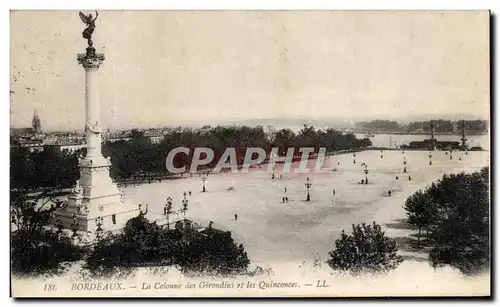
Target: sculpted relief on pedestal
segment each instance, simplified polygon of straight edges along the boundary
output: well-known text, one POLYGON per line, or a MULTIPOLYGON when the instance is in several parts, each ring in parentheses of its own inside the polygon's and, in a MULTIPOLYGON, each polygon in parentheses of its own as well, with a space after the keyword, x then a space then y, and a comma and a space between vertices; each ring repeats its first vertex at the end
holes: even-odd
POLYGON ((99 122, 96 121, 92 123, 87 123, 86 126, 86 130, 91 132, 95 134, 97 134, 101 133, 102 129, 102 127, 99 122))
POLYGON ((89 212, 89 200, 87 199, 83 199, 81 204, 78 210, 80 214, 87 215, 89 212))
POLYGON ((76 195, 81 196, 83 193, 83 189, 80 185, 80 180, 77 180, 75 185, 73 189, 73 193, 76 195))

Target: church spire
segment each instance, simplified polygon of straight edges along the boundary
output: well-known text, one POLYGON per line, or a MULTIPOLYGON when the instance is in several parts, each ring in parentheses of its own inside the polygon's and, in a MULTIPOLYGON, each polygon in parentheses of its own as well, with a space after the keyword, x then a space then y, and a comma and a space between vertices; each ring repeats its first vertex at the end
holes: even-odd
POLYGON ((41 123, 40 119, 38 115, 37 109, 35 109, 34 112, 32 120, 32 125, 33 133, 36 134, 41 134, 42 132, 41 123))

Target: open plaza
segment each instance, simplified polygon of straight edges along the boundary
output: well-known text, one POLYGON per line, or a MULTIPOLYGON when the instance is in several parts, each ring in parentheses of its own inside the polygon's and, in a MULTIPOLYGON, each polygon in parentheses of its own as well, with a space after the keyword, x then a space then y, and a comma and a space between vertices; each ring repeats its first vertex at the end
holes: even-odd
POLYGON ((350 233, 351 224, 378 222, 389 236, 403 237, 416 232, 391 226, 407 216, 402 207, 406 199, 416 191, 441 178, 444 174, 477 171, 489 164, 489 151, 466 152, 453 152, 451 160, 448 153, 443 151, 433 151, 430 159, 428 151, 383 151, 367 151, 338 155, 326 157, 325 165, 335 165, 336 170, 329 173, 288 173, 280 176, 278 163, 273 180, 264 163, 261 168, 252 168, 249 173, 224 172, 210 175, 206 178, 206 192, 202 192, 203 181, 199 175, 185 175, 181 178, 148 184, 123 187, 126 202, 148 204, 148 219, 164 221, 163 211, 168 197, 173 199, 173 210, 181 211, 183 195, 186 191, 188 203, 187 217, 206 227, 213 221, 213 227, 231 231, 235 241, 244 245, 252 264, 269 268, 278 263, 290 263, 297 266, 305 261, 311 263, 316 260, 324 262, 328 254, 334 247, 334 243, 343 229, 350 233), (307 194, 306 181, 310 177, 310 201, 306 201, 307 194), (369 184, 359 184, 367 176, 369 184), (408 173, 403 173, 405 160, 408 173), (287 197, 289 202, 283 202, 283 197, 287 197))

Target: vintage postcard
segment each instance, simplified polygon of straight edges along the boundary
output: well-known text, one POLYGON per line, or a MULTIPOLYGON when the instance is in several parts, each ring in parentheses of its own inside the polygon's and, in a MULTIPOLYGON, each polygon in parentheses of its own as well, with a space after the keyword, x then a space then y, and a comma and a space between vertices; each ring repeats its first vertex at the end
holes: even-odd
POLYGON ((11 284, 13 297, 369 297, 392 296, 490 296, 490 11, 36 11, 15 10, 11 11, 10 98, 10 187, 11 284))

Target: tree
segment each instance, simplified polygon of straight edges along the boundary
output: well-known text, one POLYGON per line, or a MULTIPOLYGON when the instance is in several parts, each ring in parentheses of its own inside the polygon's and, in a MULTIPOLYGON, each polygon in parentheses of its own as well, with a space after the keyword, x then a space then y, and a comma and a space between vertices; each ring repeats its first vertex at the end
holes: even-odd
POLYGON ((359 274, 365 272, 387 272, 397 267, 403 260, 401 256, 396 255, 397 250, 395 241, 385 236, 380 226, 373 222, 373 225, 360 224, 356 225, 352 225, 352 234, 348 235, 343 231, 340 238, 336 240, 335 244, 336 248, 329 253, 330 258, 326 263, 334 270, 346 271, 353 274, 359 274))
POLYGON ((448 265, 455 267, 465 274, 474 274, 488 268, 490 259, 489 226, 489 168, 484 168, 479 172, 468 174, 464 173, 445 175, 438 181, 432 184, 424 191, 419 191, 407 199, 405 206, 408 216, 408 223, 415 225, 420 229, 424 227, 428 230, 428 241, 430 249, 429 260, 433 267, 448 265))
POLYGON ((14 275, 23 276, 36 276, 42 274, 59 274, 65 269, 64 262, 80 260, 86 249, 72 245, 72 241, 53 228, 47 227, 51 220, 52 214, 58 207, 54 206, 46 207, 51 199, 46 199, 46 195, 43 194, 34 200, 28 200, 27 195, 19 192, 11 192, 11 223, 12 227, 11 242, 11 267, 14 275))
POLYGON ((448 265, 458 268, 464 274, 475 274, 489 268, 490 258, 490 238, 489 233, 490 229, 489 218, 489 170, 485 168, 479 172, 468 174, 461 173, 456 175, 445 176, 427 192, 433 196, 435 202, 439 208, 438 213, 431 235, 431 249, 429 255, 429 261, 433 267, 448 265))
POLYGON ((46 146, 42 152, 36 152, 30 153, 26 148, 18 147, 11 148, 10 156, 11 158, 10 168, 11 172, 11 189, 30 191, 37 191, 47 187, 56 190, 72 187, 79 177, 78 160, 78 156, 82 151, 70 152, 66 150, 60 150, 53 146, 46 146))
POLYGON ((151 266, 177 266, 184 272, 188 274, 209 274, 228 275, 245 273, 249 265, 249 261, 242 245, 236 245, 229 232, 224 232, 214 229, 209 229, 199 232, 191 228, 169 230, 163 229, 154 223, 149 222, 146 218, 141 215, 128 221, 122 233, 113 235, 109 234, 98 242, 95 247, 86 259, 84 269, 88 270, 92 275, 101 277, 122 276, 131 274, 136 267, 151 266))
POLYGON ((92 277, 103 277, 107 278, 114 277, 126 277, 132 274, 134 266, 130 260, 128 247, 123 239, 123 236, 115 234, 108 233, 96 242, 92 249, 88 254, 83 265, 83 269, 89 272, 92 277))
POLYGON ((183 272, 190 274, 197 274, 220 275, 224 276, 229 275, 242 274, 246 273, 250 262, 244 249, 242 244, 238 245, 234 242, 230 232, 225 232, 213 228, 207 229, 203 232, 190 237, 182 253, 176 260, 177 264, 181 267, 183 272))
POLYGON ((273 138, 272 147, 278 147, 279 149, 279 155, 285 155, 287 151, 288 148, 295 147, 295 142, 296 136, 294 132, 290 129, 282 129, 277 131, 276 131, 273 138))
POLYGON ((427 240, 429 237, 429 227, 432 225, 433 221, 436 217, 437 212, 432 198, 428 194, 423 192, 419 190, 407 199, 405 203, 404 208, 407 212, 408 220, 407 222, 411 225, 418 227, 418 240, 420 243, 421 232, 422 228, 427 228, 427 240))
POLYGON ((10 180, 11 188, 27 190, 31 188, 33 182, 34 177, 32 163, 29 150, 26 148, 14 146, 15 147, 11 147, 10 154, 10 180))
POLYGON ((176 249, 173 242, 174 236, 168 235, 157 225, 148 221, 144 216, 140 215, 129 220, 120 234, 108 234, 97 243, 86 259, 84 268, 90 271, 91 275, 102 277, 109 277, 117 275, 121 276, 130 274, 135 267, 142 266, 167 264, 172 265, 176 249))

